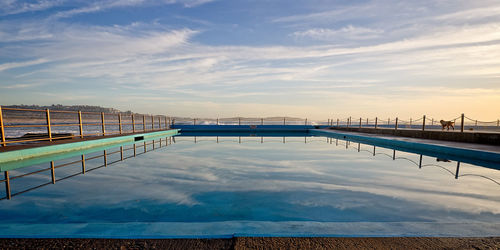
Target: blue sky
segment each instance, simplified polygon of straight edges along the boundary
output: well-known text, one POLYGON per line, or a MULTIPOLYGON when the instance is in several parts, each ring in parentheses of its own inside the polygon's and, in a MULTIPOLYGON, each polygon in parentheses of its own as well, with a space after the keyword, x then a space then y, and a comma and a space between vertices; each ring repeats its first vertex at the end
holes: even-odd
POLYGON ((419 117, 424 114, 441 119, 453 119, 463 112, 482 121, 500 118, 500 1, 407 1, 385 0, 329 1, 324 0, 294 1, 248 0, 236 1, 214 0, 168 0, 160 1, 138 0, 76 1, 57 0, 33 1, 3 0, 0 4, 0 104, 82 104, 99 105, 140 112, 196 117, 267 116, 294 116, 315 119, 353 117, 419 117))

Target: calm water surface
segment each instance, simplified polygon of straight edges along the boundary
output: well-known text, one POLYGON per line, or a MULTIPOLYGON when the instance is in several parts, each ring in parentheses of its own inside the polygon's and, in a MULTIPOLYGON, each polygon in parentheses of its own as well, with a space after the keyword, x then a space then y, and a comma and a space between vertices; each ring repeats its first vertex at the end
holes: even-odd
MULTIPOLYGON (((318 137, 193 137, 179 136, 173 144, 111 165, 18 195, 9 200, 0 200, 0 236, 75 237, 217 237, 233 235, 298 235, 403 236, 407 235, 456 236, 498 236, 500 231, 500 171, 462 163, 457 171, 457 162, 444 162, 424 155, 420 165, 420 155, 376 147, 374 156, 374 146, 318 137)), ((11 183, 14 193, 47 182, 50 178, 50 172, 15 179, 11 183)), ((76 165, 56 169, 56 176, 67 176, 81 171, 81 165, 76 165)), ((10 172, 13 175, 33 171, 48 165, 43 164, 10 172)), ((102 157, 87 162, 87 169, 102 164, 102 157)), ((119 160, 119 154, 108 156, 108 161, 119 160)), ((76 157, 58 163, 68 162, 80 158, 76 157)))

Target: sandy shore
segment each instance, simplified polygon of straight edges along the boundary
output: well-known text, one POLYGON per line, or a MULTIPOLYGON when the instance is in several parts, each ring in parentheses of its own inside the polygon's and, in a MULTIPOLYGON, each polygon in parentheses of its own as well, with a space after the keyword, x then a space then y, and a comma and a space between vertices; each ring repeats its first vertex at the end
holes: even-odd
POLYGON ((426 237, 396 237, 374 238, 334 238, 326 237, 301 238, 287 237, 237 237, 228 239, 0 239, 0 249, 64 249, 68 248, 85 249, 500 249, 500 237, 470 238, 448 238, 426 237))

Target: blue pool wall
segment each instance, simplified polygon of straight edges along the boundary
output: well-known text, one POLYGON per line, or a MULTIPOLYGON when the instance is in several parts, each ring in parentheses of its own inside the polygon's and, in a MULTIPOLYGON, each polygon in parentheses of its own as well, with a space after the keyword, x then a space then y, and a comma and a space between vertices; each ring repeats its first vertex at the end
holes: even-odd
POLYGON ((333 130, 319 130, 313 129, 308 131, 312 135, 331 137, 340 139, 369 144, 382 147, 387 148, 414 153, 446 158, 448 159, 479 165, 500 170, 500 153, 466 148, 461 148, 444 145, 431 144, 427 143, 400 140, 396 140, 385 138, 360 135, 355 134, 338 132, 333 130))

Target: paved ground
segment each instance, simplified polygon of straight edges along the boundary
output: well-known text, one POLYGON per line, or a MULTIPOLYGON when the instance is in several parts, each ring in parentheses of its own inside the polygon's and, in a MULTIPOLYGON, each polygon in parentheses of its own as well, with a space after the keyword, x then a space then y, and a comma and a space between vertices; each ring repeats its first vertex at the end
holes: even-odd
POLYGON ((396 140, 414 142, 432 144, 458 148, 463 148, 479 150, 500 153, 500 146, 483 144, 469 143, 438 140, 425 139, 405 137, 387 135, 367 133, 355 132, 346 131, 342 130, 330 129, 321 129, 328 131, 334 131, 340 133, 359 135, 366 136, 396 140))
POLYGON ((423 237, 390 237, 368 238, 353 238, 319 237, 310 238, 306 237, 301 238, 287 237, 237 237, 226 239, 0 239, 0 249, 104 249, 406 249, 500 249, 500 237, 468 238, 445 238, 423 237))

